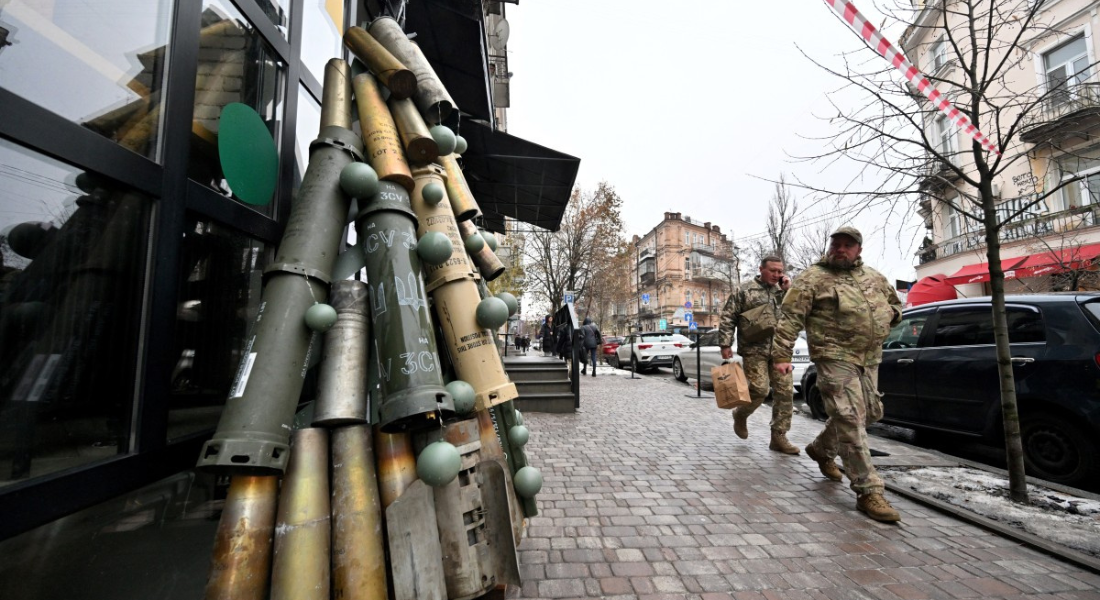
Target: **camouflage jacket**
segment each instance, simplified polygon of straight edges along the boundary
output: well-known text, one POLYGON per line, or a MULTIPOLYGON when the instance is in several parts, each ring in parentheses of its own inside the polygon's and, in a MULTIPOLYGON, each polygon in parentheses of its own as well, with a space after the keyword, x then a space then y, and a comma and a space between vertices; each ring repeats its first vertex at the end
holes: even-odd
POLYGON ((793 283, 782 304, 782 315, 777 325, 771 357, 775 363, 791 362, 793 346, 800 330, 806 329, 811 360, 832 359, 869 367, 881 362, 882 344, 893 326, 901 321, 902 303, 886 278, 857 259, 855 266, 849 269, 832 268, 823 260, 804 271, 793 283))
POLYGON ((765 304, 772 305, 778 318, 785 293, 779 286, 766 286, 757 275, 751 283, 744 285, 729 297, 722 310, 719 332, 719 346, 733 346, 734 330, 737 329, 737 353, 742 356, 753 355, 768 355, 771 351, 772 341, 771 337, 751 343, 745 341, 741 335, 743 327, 747 325, 742 313, 765 304))

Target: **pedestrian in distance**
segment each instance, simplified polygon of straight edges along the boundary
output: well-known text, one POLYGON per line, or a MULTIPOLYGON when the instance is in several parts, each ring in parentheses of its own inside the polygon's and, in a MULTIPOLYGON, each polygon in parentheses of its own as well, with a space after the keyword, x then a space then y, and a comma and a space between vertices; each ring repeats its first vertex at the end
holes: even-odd
POLYGON ((774 331, 780 315, 780 306, 792 282, 786 274, 783 259, 773 254, 762 258, 757 276, 730 296, 722 309, 719 333, 719 344, 723 359, 730 360, 733 356, 732 346, 736 330, 737 351, 742 357, 745 374, 749 387, 751 404, 733 409, 733 426, 735 434, 745 440, 748 436, 747 420, 763 402, 771 391, 772 397, 771 436, 769 449, 791 455, 799 455, 799 449, 788 441, 786 435, 790 429, 793 412, 793 377, 791 373, 778 371, 771 357, 774 331))
MULTIPOLYGON (((584 355, 589 357, 591 364, 593 368, 592 377, 596 377, 597 355, 598 349, 602 338, 602 334, 596 325, 592 323, 591 318, 585 317, 582 327, 584 355)), ((586 374, 586 368, 580 373, 586 374)))
POLYGON ((540 332, 541 346, 542 352, 544 356, 553 356, 556 349, 556 344, 555 333, 552 315, 548 314, 545 318, 540 332))
POLYGON ((822 474, 835 482, 842 479, 833 458, 839 455, 857 498, 857 509, 876 521, 895 522, 902 518, 884 497, 884 484, 873 466, 865 427, 883 417, 883 407, 877 387, 878 369, 882 356, 882 343, 902 316, 902 304, 886 277, 863 264, 861 257, 863 237, 856 228, 845 226, 832 233, 826 257, 802 273, 787 293, 782 306, 782 315, 776 328, 772 359, 777 369, 790 373, 793 346, 800 330, 806 329, 811 360, 815 363, 818 375, 817 386, 821 393, 828 419, 823 430, 806 448, 807 455, 817 463, 822 474))

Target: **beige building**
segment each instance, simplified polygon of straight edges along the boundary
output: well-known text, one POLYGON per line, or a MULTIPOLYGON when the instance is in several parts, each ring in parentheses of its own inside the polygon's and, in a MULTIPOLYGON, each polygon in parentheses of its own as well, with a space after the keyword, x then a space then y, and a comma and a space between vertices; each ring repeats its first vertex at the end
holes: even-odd
POLYGON ((719 312, 738 279, 737 264, 732 258, 732 243, 719 227, 709 222, 700 222, 680 213, 666 212, 662 221, 645 235, 632 237, 637 259, 632 274, 636 294, 632 300, 615 308, 615 328, 617 333, 625 333, 636 327, 646 330, 660 330, 660 321, 665 320, 665 330, 688 333, 692 320, 701 332, 715 328, 719 325, 719 312))
MULTIPOLYGON (((1023 119, 1020 131, 1005 155, 1019 157, 994 185, 1002 219, 1019 212, 1002 230, 1002 255, 1008 293, 1096 287, 1093 259, 1100 255, 1100 228, 1096 227, 1100 204, 1100 145, 1095 138, 1100 129, 1100 80, 1096 72, 1097 42, 1092 33, 1100 2, 1084 0, 1049 0, 1037 22, 1043 25, 1028 32, 1020 43, 1019 68, 1011 69, 1006 86, 1021 99, 1047 94, 1045 99, 1023 119), (1026 207, 1053 184, 1074 176, 1085 176, 1033 206, 1026 207)), ((956 200, 961 183, 942 160, 932 159, 926 168, 919 211, 929 232, 918 254, 917 278, 941 275, 964 297, 990 293, 983 227, 938 199, 956 200)), ((949 82, 963 82, 963 75, 942 26, 938 2, 913 2, 923 10, 902 41, 903 50, 949 99, 955 96, 949 82)), ((925 101, 925 133, 943 155, 964 170, 973 170, 970 138, 940 114, 929 112, 925 101)), ((1010 114, 1001 116, 1002 127, 1016 118, 1010 114)), ((1019 29, 1003 29, 1004 35, 1015 35, 1019 29)), ((984 131, 996 141, 997 131, 984 131)), ((1020 1, 1020 11, 1032 3, 1020 1)))

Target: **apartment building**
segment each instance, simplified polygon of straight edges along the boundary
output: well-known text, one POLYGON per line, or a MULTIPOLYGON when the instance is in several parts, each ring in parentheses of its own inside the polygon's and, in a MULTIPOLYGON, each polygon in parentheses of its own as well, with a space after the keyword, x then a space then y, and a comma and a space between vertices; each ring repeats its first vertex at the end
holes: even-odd
MULTIPOLYGON (((1008 294, 1067 289, 1096 289, 1098 285, 1094 263, 1100 255, 1100 146, 1095 137, 1100 128, 1100 80, 1096 72, 1097 41, 1092 33, 1100 2, 1085 0, 1048 0, 1037 17, 1038 26, 1029 29, 1017 46, 1021 68, 1013 69, 1004 84, 1023 98, 1043 98, 1023 116, 1017 140, 1005 154, 1019 157, 993 185, 1000 219, 1009 221, 1001 230, 1001 253, 1008 294), (1063 180, 1081 178, 1039 202, 1034 201, 1063 180)), ((924 193, 918 209, 929 232, 917 254, 917 278, 936 276, 955 288, 960 297, 989 294, 989 278, 983 227, 940 199, 956 200, 957 176, 939 159, 928 162, 921 185, 924 193)), ((920 14, 901 42, 907 56, 951 99, 956 91, 950 84, 963 81, 962 71, 943 28, 942 2, 913 2, 920 14)), ((973 169, 969 136, 952 125, 945 115, 925 110, 924 131, 940 153, 965 171, 973 169)), ((960 13, 949 11, 948 24, 953 30, 962 24, 960 13)), ((1035 3, 1021 1, 1016 9, 1021 14, 1035 3)), ((1012 123, 1013 114, 1002 115, 1001 124, 1012 123)), ((1016 34, 1017 29, 1001 29, 1002 37, 1016 34)), ((994 41, 991 47, 1009 43, 1007 39, 994 41)), ((985 131, 996 140, 998 131, 985 131)))
POLYGON ((661 321, 667 330, 686 333, 694 322, 698 331, 706 331, 719 326, 720 310, 738 280, 737 266, 732 256, 732 242, 714 223, 698 221, 676 212, 666 212, 662 221, 645 235, 632 237, 636 255, 632 276, 636 293, 632 300, 616 308, 615 323, 617 332, 624 333, 636 327, 646 330, 661 329, 661 321))

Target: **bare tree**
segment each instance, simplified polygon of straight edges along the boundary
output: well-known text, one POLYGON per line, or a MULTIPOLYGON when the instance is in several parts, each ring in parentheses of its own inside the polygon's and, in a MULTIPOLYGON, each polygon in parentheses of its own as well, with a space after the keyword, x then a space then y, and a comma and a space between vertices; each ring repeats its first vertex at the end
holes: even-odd
POLYGON ((877 206, 895 220, 908 213, 914 201, 929 214, 952 211, 973 223, 974 234, 984 243, 991 280, 994 328, 1011 498, 1017 502, 1027 502, 1022 444, 1004 301, 1004 275, 1001 265, 1001 234, 1007 226, 1075 180, 1072 173, 1063 176, 1061 165, 1082 142, 1081 126, 1047 127, 1067 101, 1091 91, 1081 81, 1093 68, 1072 64, 1073 71, 1050 72, 1036 85, 1025 83, 1036 70, 1032 47, 1055 45, 1074 37, 1051 26, 1056 20, 1046 11, 1052 0, 932 0, 920 3, 896 0, 894 7, 886 7, 887 31, 904 24, 901 48, 911 58, 922 56, 928 81, 996 145, 997 152, 987 152, 980 143, 954 127, 949 119, 922 93, 927 85, 911 85, 869 45, 843 56, 838 69, 813 61, 843 81, 844 100, 830 94, 831 114, 826 118, 834 128, 821 155, 803 158, 828 164, 854 164, 858 172, 843 189, 830 189, 804 184, 807 188, 849 200, 864 209, 877 206), (1030 172, 1031 188, 1019 192, 1019 197, 1001 203, 994 185, 1030 172), (850 93, 861 95, 853 102, 850 93))
POLYGON ((764 255, 775 254, 786 262, 792 242, 791 238, 793 234, 792 227, 795 218, 798 214, 798 203, 793 197, 784 175, 781 173, 779 179, 775 184, 775 191, 768 209, 767 226, 767 239, 771 246, 770 251, 766 248, 764 255))

